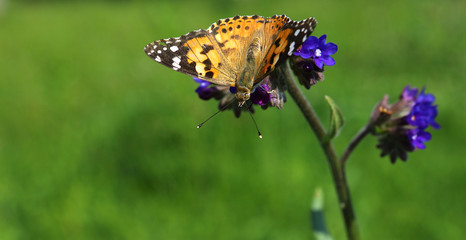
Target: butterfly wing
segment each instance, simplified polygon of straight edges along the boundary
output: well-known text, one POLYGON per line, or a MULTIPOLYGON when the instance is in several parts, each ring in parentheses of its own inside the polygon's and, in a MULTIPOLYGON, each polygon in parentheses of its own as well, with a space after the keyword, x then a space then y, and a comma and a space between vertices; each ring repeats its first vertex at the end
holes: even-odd
POLYGON ((259 82, 273 70, 276 65, 291 55, 307 38, 312 32, 316 25, 315 19, 311 18, 300 21, 292 21, 284 15, 266 18, 255 15, 252 16, 237 16, 220 20, 212 25, 206 30, 199 30, 188 33, 180 37, 158 40, 147 45, 144 50, 149 57, 160 63, 177 71, 220 85, 235 86, 235 81, 243 69, 248 49, 254 39, 259 39, 261 51, 257 61, 255 83, 259 82))
POLYGON ((257 15, 251 16, 238 16, 222 19, 210 26, 208 30, 212 35, 219 45, 221 50, 221 54, 224 59, 226 64, 230 65, 226 67, 237 77, 243 70, 246 59, 248 49, 254 38, 261 37, 265 22, 265 18, 257 15))
POLYGON ((197 30, 186 34, 177 38, 172 38, 155 41, 147 45, 144 49, 147 55, 156 61, 166 66, 182 73, 208 81, 220 85, 234 85, 235 79, 228 68, 225 68, 224 61, 219 45, 208 31, 204 30, 197 30))
POLYGON ((274 70, 276 65, 279 64, 292 55, 304 42, 311 34, 315 28, 317 23, 314 17, 299 21, 293 21, 284 15, 276 16, 276 15, 267 19, 263 34, 264 34, 264 48, 269 50, 263 52, 262 59, 264 60, 257 62, 261 65, 257 66, 259 70, 255 79, 255 84, 259 82, 272 71, 274 70))

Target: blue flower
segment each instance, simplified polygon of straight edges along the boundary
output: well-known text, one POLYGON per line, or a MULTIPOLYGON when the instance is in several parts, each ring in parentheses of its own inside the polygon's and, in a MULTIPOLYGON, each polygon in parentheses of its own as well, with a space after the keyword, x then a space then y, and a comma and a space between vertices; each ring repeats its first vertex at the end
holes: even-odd
POLYGON ((322 70, 324 64, 330 66, 335 65, 335 60, 330 56, 336 53, 338 49, 337 45, 333 43, 326 43, 327 35, 323 35, 319 38, 313 36, 309 37, 303 44, 294 54, 295 55, 300 56, 305 59, 309 58, 313 58, 316 66, 322 70))
MULTIPOLYGON (((208 100, 211 98, 216 96, 219 91, 222 91, 222 94, 229 94, 227 93, 235 94, 237 88, 233 87, 229 87, 228 92, 223 90, 223 91, 219 89, 216 85, 204 80, 196 78, 193 78, 195 82, 200 83, 199 87, 194 92, 198 93, 199 97, 204 100, 208 100)), ((255 89, 251 94, 250 99, 252 103, 257 105, 264 106, 269 103, 271 99, 269 91, 270 91, 270 87, 266 84, 262 84, 255 89)))
POLYGON ((414 101, 416 98, 418 94, 418 89, 416 88, 410 88, 410 85, 409 85, 405 87, 402 93, 401 98, 405 100, 406 101, 414 101))
POLYGON ((434 94, 426 94, 424 89, 419 92, 417 88, 412 88, 408 85, 404 89, 398 101, 392 105, 388 105, 388 95, 378 104, 371 117, 370 123, 373 129, 372 131, 379 139, 379 144, 376 146, 382 150, 381 156, 389 155, 393 164, 398 157, 406 162, 408 156, 407 153, 419 149, 426 149, 425 143, 431 140, 433 136, 425 130, 430 126, 435 129, 439 129, 440 125, 435 120, 438 114, 437 107, 434 103, 435 99, 434 94))
POLYGON ((432 137, 430 133, 425 131, 425 129, 431 126, 435 129, 439 129, 440 126, 435 120, 438 114, 437 106, 432 104, 435 100, 435 96, 432 94, 425 94, 425 89, 424 87, 418 96, 416 88, 410 89, 408 85, 404 90, 403 95, 407 92, 411 92, 407 98, 414 100, 414 104, 410 112, 405 118, 406 122, 414 128, 406 132, 406 133, 413 147, 420 149, 425 149, 424 142, 430 141, 432 137))
POLYGON ((211 87, 213 84, 207 81, 193 77, 194 81, 200 84, 199 86, 195 91, 201 99, 206 100, 208 100, 214 96, 215 91, 217 91, 218 90, 214 87, 211 87))
POLYGON ((412 146, 418 149, 425 149, 426 147, 424 144, 424 142, 431 140, 432 136, 430 133, 418 128, 414 128, 416 129, 408 130, 406 133, 407 136, 412 146))
POLYGON ((269 85, 264 84, 259 86, 258 86, 255 90, 251 95, 251 100, 253 104, 257 104, 258 105, 263 106, 267 105, 270 101, 271 100, 269 92, 270 90, 268 86, 269 85))
MULTIPOLYGON (((238 107, 237 103, 230 104, 235 101, 237 101, 235 95, 236 91, 235 87, 216 85, 204 80, 193 77, 194 81, 200 84, 195 91, 201 99, 208 100, 213 98, 219 101, 219 105, 218 108, 223 111, 224 110, 230 109, 234 112, 235 116, 239 117, 242 111, 248 111, 248 108, 242 107, 244 108, 238 107)), ((272 74, 262 81, 260 85, 256 87, 252 93, 250 98, 247 103, 252 113, 254 110, 253 105, 259 105, 263 109, 273 106, 278 108, 282 108, 284 100, 285 100, 284 91, 278 88, 270 80, 274 74, 272 74)))
POLYGON ((292 59, 291 63, 291 67, 293 71, 298 78, 299 81, 305 88, 310 89, 311 86, 315 85, 318 81, 322 81, 324 78, 323 71, 324 70, 316 66, 314 59, 310 58, 309 59, 305 59, 301 57, 296 57, 292 59))
POLYGON ((437 106, 433 104, 435 98, 433 94, 424 94, 425 89, 424 88, 416 99, 411 111, 406 118, 407 122, 411 125, 416 127, 422 130, 426 129, 430 125, 435 129, 439 129, 440 125, 434 121, 438 114, 437 106))

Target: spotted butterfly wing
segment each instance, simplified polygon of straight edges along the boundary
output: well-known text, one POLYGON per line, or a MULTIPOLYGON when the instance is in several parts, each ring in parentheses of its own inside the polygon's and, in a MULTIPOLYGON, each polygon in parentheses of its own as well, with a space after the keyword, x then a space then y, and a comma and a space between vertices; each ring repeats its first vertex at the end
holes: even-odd
POLYGON ((212 36, 208 31, 200 29, 196 31, 190 32, 178 38, 172 38, 155 41, 147 45, 144 49, 147 55, 156 61, 172 69, 191 76, 196 77, 221 85, 234 85, 235 80, 230 69, 222 65, 222 58, 220 54, 218 43, 214 40, 212 36))
POLYGON ((255 15, 253 16, 237 16, 220 20, 212 25, 206 30, 197 30, 177 38, 162 39, 148 44, 145 48, 146 54, 158 62, 177 71, 221 85, 235 86, 235 82, 243 68, 249 47, 254 39, 258 39, 260 43, 260 53, 256 63, 256 76, 253 83, 258 83, 274 69, 276 65, 284 60, 305 41, 315 28, 316 22, 314 18, 298 21, 292 21, 284 15, 266 18, 255 15))
POLYGON ((265 37, 268 41, 266 46, 269 46, 267 51, 264 51, 263 61, 260 61, 261 63, 258 74, 255 79, 255 83, 259 82, 272 71, 274 70, 275 66, 281 63, 293 54, 305 41, 311 34, 315 28, 317 23, 314 17, 299 21, 294 21, 290 20, 284 15, 280 16, 274 16, 266 19, 272 23, 264 28, 265 34, 271 37, 265 37), (278 21, 280 27, 280 31, 276 32, 273 27, 276 21, 278 21), (279 20, 285 18, 288 20, 281 26, 283 22, 279 20))

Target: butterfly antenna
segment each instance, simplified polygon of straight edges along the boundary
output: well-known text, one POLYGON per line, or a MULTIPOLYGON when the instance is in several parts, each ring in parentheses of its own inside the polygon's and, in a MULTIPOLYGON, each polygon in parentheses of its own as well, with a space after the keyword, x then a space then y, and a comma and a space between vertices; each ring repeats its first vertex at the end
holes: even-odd
POLYGON ((256 129, 258 133, 259 138, 262 138, 262 136, 261 132, 260 132, 257 124, 250 109, 248 105, 246 103, 246 107, 255 125, 256 129))
POLYGON ((226 106, 219 110, 211 116, 201 123, 202 124, 197 125, 197 128, 201 128, 204 124, 216 115, 222 111, 228 108, 234 101, 231 101, 231 102, 226 105, 226 106))

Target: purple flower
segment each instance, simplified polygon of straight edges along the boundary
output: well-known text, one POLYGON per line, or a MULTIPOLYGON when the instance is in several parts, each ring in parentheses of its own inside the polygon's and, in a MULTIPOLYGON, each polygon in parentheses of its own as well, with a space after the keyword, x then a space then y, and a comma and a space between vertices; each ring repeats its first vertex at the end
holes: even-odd
POLYGON ((418 93, 418 89, 417 88, 413 88, 411 89, 409 85, 405 87, 402 93, 401 98, 405 100, 406 101, 413 101, 415 100, 418 93))
MULTIPOLYGON (((262 84, 255 89, 251 94, 250 99, 252 103, 257 105, 264 106, 268 104, 271 99, 269 91, 270 91, 270 87, 266 84, 262 84)), ((200 83, 199 87, 194 92, 198 93, 199 97, 204 100, 208 100, 216 95, 215 94, 219 89, 213 84, 207 81, 197 78, 193 78, 195 82, 200 83)), ((228 90, 230 94, 235 94, 237 88, 233 87, 229 87, 228 90)))
POLYGON ((323 69, 317 67, 313 58, 305 59, 299 56, 297 56, 292 59, 291 63, 291 67, 293 71, 298 78, 299 81, 305 88, 310 89, 311 86, 315 85, 319 81, 323 81, 324 77, 323 73, 323 69))
POLYGON ((420 93, 417 88, 412 88, 408 85, 404 89, 398 101, 392 105, 388 105, 388 95, 376 106, 373 112, 370 123, 372 127, 374 135, 378 136, 379 140, 377 147, 382 150, 382 156, 389 155, 393 164, 397 158, 407 161, 407 153, 419 149, 426 149, 425 142, 431 141, 432 135, 425 130, 431 125, 434 129, 439 129, 440 125, 435 120, 438 114, 437 106, 433 105, 435 98, 433 94, 426 94, 424 88, 420 93))
POLYGON ((265 84, 258 86, 255 90, 251 95, 251 100, 253 104, 257 104, 261 106, 263 106, 267 105, 270 101, 271 100, 269 92, 270 91, 269 87, 265 84))
POLYGON ((424 94, 425 89, 423 89, 417 98, 413 107, 409 114, 406 118, 407 122, 411 125, 417 127, 422 130, 426 129, 430 125, 435 129, 439 129, 440 125, 434 121, 438 114, 437 106, 433 104, 435 98, 433 94, 424 94))
MULTIPOLYGON (((195 82, 199 83, 199 85, 195 91, 201 99, 206 100, 213 98, 219 101, 219 109, 223 111, 229 109, 233 110, 235 116, 239 117, 241 112, 249 109, 245 107, 238 107, 238 104, 233 102, 237 101, 235 96, 236 88, 234 87, 217 85, 201 79, 193 78, 195 82)), ((259 105, 263 110, 270 106, 274 106, 280 108, 282 108, 285 99, 284 94, 284 90, 282 90, 272 83, 271 79, 273 74, 272 74, 262 81, 261 85, 257 86, 251 94, 251 96, 247 103, 251 111, 254 112, 253 105, 259 105)))
POLYGON ((214 87, 211 87, 213 84, 207 81, 200 79, 196 78, 192 78, 195 79, 193 80, 200 84, 199 86, 195 91, 201 99, 206 100, 208 100, 213 97, 216 90, 218 90, 214 87))
POLYGON ((430 141, 432 137, 430 133, 425 131, 418 128, 410 130, 409 129, 406 133, 406 134, 408 137, 412 146, 418 149, 425 149, 426 147, 424 144, 424 142, 430 141))
POLYGON ((322 69, 324 64, 330 66, 335 65, 335 60, 330 56, 336 53, 338 49, 337 45, 333 43, 326 43, 327 35, 323 35, 319 38, 313 36, 309 37, 303 44, 294 54, 303 58, 314 58, 315 64, 318 68, 322 69))

